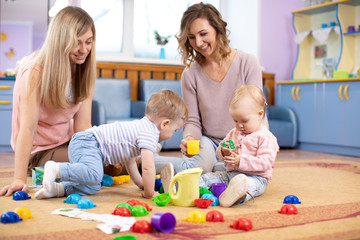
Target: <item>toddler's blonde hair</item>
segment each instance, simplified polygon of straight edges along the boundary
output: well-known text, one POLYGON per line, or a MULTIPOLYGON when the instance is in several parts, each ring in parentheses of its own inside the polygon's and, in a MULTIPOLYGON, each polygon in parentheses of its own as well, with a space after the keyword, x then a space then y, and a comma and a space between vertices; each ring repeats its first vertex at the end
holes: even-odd
POLYGON ((182 120, 184 124, 188 119, 188 111, 182 98, 176 93, 170 90, 166 89, 162 89, 152 95, 148 101, 146 107, 145 111, 145 115, 149 117, 152 120, 162 117, 168 118, 175 121, 182 120))
POLYGON ((264 94, 262 90, 256 86, 252 85, 239 85, 235 90, 232 95, 230 99, 229 106, 230 108, 235 107, 238 102, 242 100, 246 97, 250 97, 259 107, 260 109, 264 111, 264 113, 263 117, 265 117, 266 104, 266 100, 264 94))

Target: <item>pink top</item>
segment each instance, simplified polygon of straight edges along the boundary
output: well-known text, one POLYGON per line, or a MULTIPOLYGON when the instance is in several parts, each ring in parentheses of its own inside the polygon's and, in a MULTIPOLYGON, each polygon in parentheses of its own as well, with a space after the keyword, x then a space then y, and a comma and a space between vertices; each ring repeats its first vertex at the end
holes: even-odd
MULTIPOLYGON (((233 167, 228 164, 227 171, 231 171, 236 170, 247 174, 258 175, 266 178, 270 180, 272 176, 272 168, 276 158, 279 148, 276 137, 263 125, 260 129, 250 134, 244 134, 239 131, 235 128, 231 130, 223 141, 232 140, 237 150, 240 149, 241 154, 239 166, 238 168, 233 167)), ((220 145, 217 149, 216 153, 220 160, 223 160, 224 158, 221 152, 221 148, 220 145)))
POLYGON ((236 54, 223 80, 219 83, 210 79, 199 64, 195 63, 191 64, 190 69, 185 69, 182 75, 182 96, 189 112, 189 121, 184 125, 183 137, 190 135, 199 140, 203 134, 208 137, 218 144, 223 139, 233 126, 233 121, 229 113, 229 101, 234 90, 240 85, 254 85, 262 89, 262 74, 260 65, 256 57, 241 51, 237 50, 236 54))
MULTIPOLYGON (((55 109, 46 107, 43 103, 40 106, 39 121, 33 142, 32 153, 53 148, 69 141, 74 133, 73 126, 73 117, 78 112, 81 102, 68 109, 55 109)), ((26 71, 30 69, 33 69, 39 72, 43 71, 41 65, 31 62, 30 63, 28 58, 25 64, 21 65, 17 74, 13 94, 12 128, 11 145, 15 152, 17 138, 20 126, 20 119, 21 87, 24 80, 23 76, 26 71)))

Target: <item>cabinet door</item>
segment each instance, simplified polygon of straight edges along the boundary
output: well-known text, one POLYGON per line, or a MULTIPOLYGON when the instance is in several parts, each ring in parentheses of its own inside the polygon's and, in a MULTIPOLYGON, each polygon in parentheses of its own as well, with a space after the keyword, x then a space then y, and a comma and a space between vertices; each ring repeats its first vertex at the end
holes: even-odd
POLYGON ((324 93, 323 91, 324 99, 323 111, 324 113, 324 123, 323 127, 324 131, 323 132, 324 136, 323 140, 325 144, 342 145, 343 143, 344 116, 344 109, 345 101, 341 99, 343 96, 343 90, 344 84, 341 82, 337 82, 333 83, 324 83, 324 93), (341 95, 338 94, 341 93, 341 95))
POLYGON ((12 98, 13 88, 15 81, 1 80, 0 81, 0 133, 1 131, 0 138, 0 151, 11 151, 10 142, 11 135, 12 121, 12 98))
POLYGON ((342 145, 354 147, 360 147, 360 126, 358 122, 359 111, 360 101, 360 82, 338 82, 334 83, 325 83, 324 98, 324 107, 323 105, 324 113, 324 143, 338 145, 342 145))
POLYGON ((280 84, 276 85, 276 105, 289 107, 294 111, 296 111, 295 106, 296 108, 296 98, 294 97, 294 93, 296 86, 297 85, 291 84, 280 84))
POLYGON ((318 83, 303 83, 301 84, 281 84, 277 85, 276 102, 277 105, 287 106, 291 108, 295 112, 298 122, 299 142, 316 143, 321 142, 321 133, 319 127, 321 124, 321 118, 319 109, 320 99, 321 94, 319 94, 320 91, 318 83))
POLYGON ((295 91, 295 96, 297 99, 296 111, 299 124, 299 142, 314 143, 321 143, 321 133, 319 130, 320 122, 321 118, 319 108, 319 93, 318 84, 314 83, 307 83, 305 84, 299 84, 295 91))
POLYGON ((10 147, 11 129, 12 111, 10 110, 3 110, 1 111, 0 112, 0 125, 1 129, 0 140, 0 151, 1 149, 2 148, 8 148, 10 147))
POLYGON ((295 113, 298 121, 299 131, 299 142, 316 143, 321 142, 321 133, 320 128, 322 117, 319 109, 321 102, 321 89, 317 83, 304 83, 300 84, 281 84, 277 85, 276 100, 276 105, 286 106, 291 108, 295 113))
POLYGON ((360 82, 359 81, 355 82, 350 82, 346 83, 344 89, 345 107, 344 111, 345 116, 344 129, 344 144, 348 146, 355 147, 360 147, 360 126, 359 121, 360 113, 359 108, 360 110, 360 82))

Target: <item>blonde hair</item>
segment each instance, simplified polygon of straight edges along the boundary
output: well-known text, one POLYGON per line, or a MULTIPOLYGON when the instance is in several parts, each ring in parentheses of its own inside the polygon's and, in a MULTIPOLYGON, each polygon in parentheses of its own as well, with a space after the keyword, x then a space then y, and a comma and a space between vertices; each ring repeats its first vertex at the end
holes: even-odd
POLYGON ((89 97, 93 91, 95 83, 96 71, 95 48, 95 35, 96 35, 94 22, 87 12, 80 8, 71 6, 63 9, 54 17, 50 24, 45 41, 36 58, 36 62, 42 65, 43 68, 40 83, 40 98, 41 102, 56 108, 66 108, 78 103, 89 97), (85 33, 90 28, 93 34, 92 48, 84 63, 76 66, 75 80, 71 90, 73 94, 73 98, 69 100, 69 88, 72 79, 70 57, 70 53, 78 44, 77 38, 85 33))
MULTIPOLYGON (((266 108, 266 102, 264 94, 262 90, 256 86, 252 85, 239 85, 235 90, 232 95, 230 99, 229 106, 230 108, 235 107, 238 102, 242 100, 246 97, 250 97, 259 107, 259 108, 265 112, 266 108)), ((262 117, 265 117, 265 113, 264 116, 262 117)))
POLYGON ((213 5, 209 4, 205 4, 201 2, 202 3, 195 4, 189 7, 184 13, 182 18, 180 27, 180 31, 176 37, 179 43, 178 50, 182 57, 183 64, 188 68, 194 60, 201 65, 205 62, 205 57, 201 54, 194 50, 190 43, 188 39, 188 31, 191 23, 197 19, 202 18, 207 19, 209 23, 216 31, 218 58, 217 60, 220 60, 230 55, 231 49, 229 45, 230 40, 228 39, 229 31, 226 27, 227 23, 223 20, 221 15, 217 9, 213 5))
POLYGON ((166 89, 162 89, 152 95, 148 101, 146 106, 145 113, 152 121, 158 118, 163 117, 176 121, 181 120, 185 123, 188 119, 188 112, 184 102, 180 96, 176 93, 170 90, 166 89))

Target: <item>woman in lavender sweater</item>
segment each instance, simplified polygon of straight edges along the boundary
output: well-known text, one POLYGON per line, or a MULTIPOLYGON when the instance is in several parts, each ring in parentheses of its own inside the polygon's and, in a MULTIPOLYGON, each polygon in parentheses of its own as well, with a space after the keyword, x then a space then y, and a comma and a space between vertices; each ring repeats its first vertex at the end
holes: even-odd
POLYGON ((216 157, 216 150, 220 142, 233 127, 233 121, 230 116, 228 108, 231 95, 238 85, 254 85, 262 89, 262 76, 260 64, 254 56, 236 49, 230 49, 228 35, 227 24, 215 7, 209 4, 200 3, 190 6, 184 13, 181 22, 180 32, 177 37, 179 44, 178 48, 186 68, 182 75, 182 95, 189 112, 189 119, 183 130, 183 139, 180 146, 181 150, 184 155, 182 158, 156 156, 155 161, 157 172, 168 162, 173 164, 176 173, 186 169, 197 167, 203 168, 203 173, 219 170, 224 170, 223 163, 216 157), (194 139, 200 140, 200 153, 194 156, 187 155, 187 141, 194 139))

